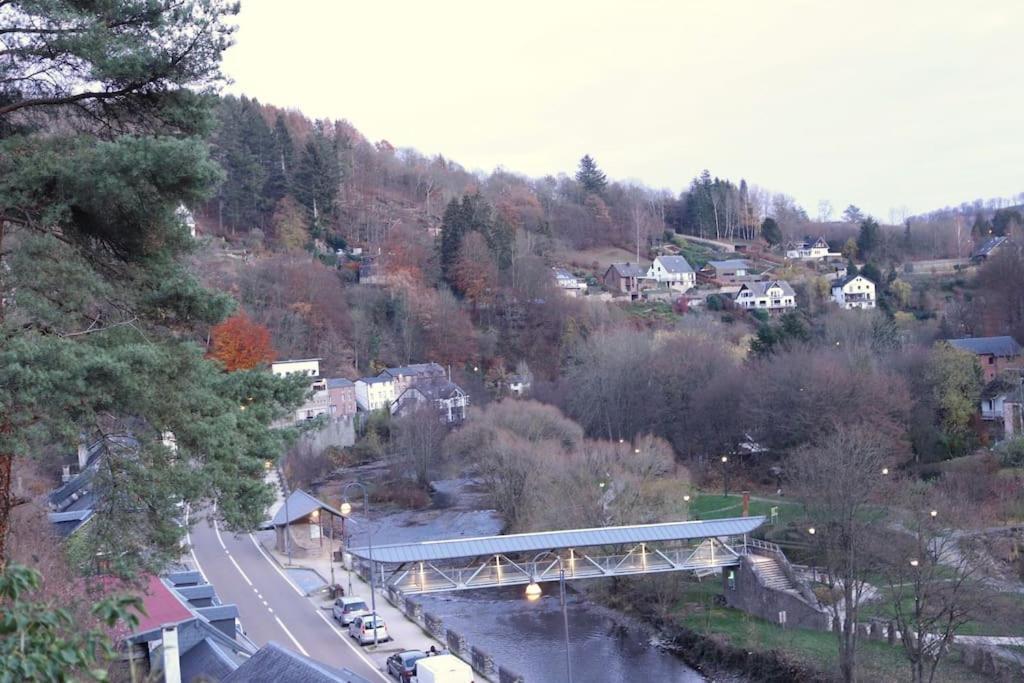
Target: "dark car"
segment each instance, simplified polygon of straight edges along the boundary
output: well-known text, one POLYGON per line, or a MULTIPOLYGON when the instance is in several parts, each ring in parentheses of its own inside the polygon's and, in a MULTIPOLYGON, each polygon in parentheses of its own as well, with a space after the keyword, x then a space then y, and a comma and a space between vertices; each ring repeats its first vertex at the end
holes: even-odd
POLYGON ((390 675, 394 676, 397 680, 405 682, 410 681, 415 671, 415 662, 427 656, 425 652, 417 650, 411 650, 394 654, 387 659, 387 670, 390 675))

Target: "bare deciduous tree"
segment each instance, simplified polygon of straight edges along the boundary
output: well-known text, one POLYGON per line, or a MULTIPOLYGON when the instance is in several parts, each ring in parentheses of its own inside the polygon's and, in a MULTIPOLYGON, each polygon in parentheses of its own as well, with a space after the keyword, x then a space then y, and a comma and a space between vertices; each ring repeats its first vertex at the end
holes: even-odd
POLYGON ((857 632, 856 623, 870 573, 874 568, 869 548, 876 532, 875 526, 881 523, 879 510, 873 506, 886 484, 881 470, 890 463, 891 448, 878 431, 865 426, 839 426, 835 431, 794 454, 790 464, 792 479, 813 523, 812 549, 822 569, 822 580, 836 598, 826 605, 840 628, 836 629, 840 670, 844 681, 851 683, 856 680, 857 632))

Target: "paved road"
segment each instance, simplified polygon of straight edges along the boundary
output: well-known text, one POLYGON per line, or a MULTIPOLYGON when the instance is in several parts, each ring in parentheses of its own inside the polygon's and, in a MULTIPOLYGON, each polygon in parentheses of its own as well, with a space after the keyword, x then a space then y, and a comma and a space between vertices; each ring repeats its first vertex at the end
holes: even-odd
POLYGON ((247 534, 236 536, 222 531, 203 518, 196 520, 190 536, 194 561, 208 582, 214 586, 222 602, 237 604, 241 623, 249 638, 261 646, 272 640, 331 666, 345 668, 374 683, 390 680, 381 673, 354 642, 333 621, 327 612, 319 609, 285 578, 279 567, 268 557, 252 535, 247 534))

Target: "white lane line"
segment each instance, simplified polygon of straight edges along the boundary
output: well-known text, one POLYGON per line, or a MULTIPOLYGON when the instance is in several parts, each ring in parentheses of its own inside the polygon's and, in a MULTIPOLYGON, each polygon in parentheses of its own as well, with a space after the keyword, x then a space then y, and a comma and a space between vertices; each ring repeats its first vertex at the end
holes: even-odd
POLYGON ((248 585, 252 586, 253 585, 251 581, 241 568, 234 558, 229 556, 229 559, 241 575, 248 585))
POLYGON ((303 655, 308 657, 309 655, 305 649, 294 636, 284 624, 279 617, 274 616, 276 621, 293 643, 296 647, 303 655))
POLYGON ((297 587, 293 584, 278 566, 265 552, 252 534, 249 534, 250 539, 258 551, 276 572, 285 580, 288 585, 292 587, 299 596, 305 598, 305 594, 297 587))
POLYGON ((190 506, 186 506, 185 519, 186 537, 186 541, 190 549, 190 554, 197 570, 206 583, 210 583, 196 555, 194 546, 191 539, 189 522, 190 510, 190 506))
POLYGON ((347 635, 345 635, 314 605, 313 607, 316 613, 348 647, 354 651, 380 678, 381 679, 390 683, 390 679, 381 673, 376 664, 366 656, 364 652, 357 646, 352 641, 347 635))
MULTIPOLYGON (((253 583, 245 573, 237 562, 225 548, 228 558, 249 586, 253 586, 253 583)), ((222 548, 224 545, 220 535, 219 528, 215 521, 213 525, 218 539, 221 542, 222 548)))
POLYGON ((222 549, 228 552, 222 538, 218 525, 215 520, 213 524, 217 539, 222 549))
POLYGON ((274 613, 273 609, 269 607, 268 606, 268 611, 272 614, 274 613))

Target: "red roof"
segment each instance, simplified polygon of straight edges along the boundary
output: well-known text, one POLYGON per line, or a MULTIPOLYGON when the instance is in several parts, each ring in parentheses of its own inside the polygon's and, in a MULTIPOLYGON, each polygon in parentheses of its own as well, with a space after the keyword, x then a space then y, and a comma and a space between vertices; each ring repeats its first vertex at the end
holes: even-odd
POLYGON ((193 614, 174 593, 157 576, 151 575, 147 577, 142 597, 145 615, 140 616, 139 626, 134 630, 138 633, 154 629, 168 623, 177 623, 191 618, 193 614))

